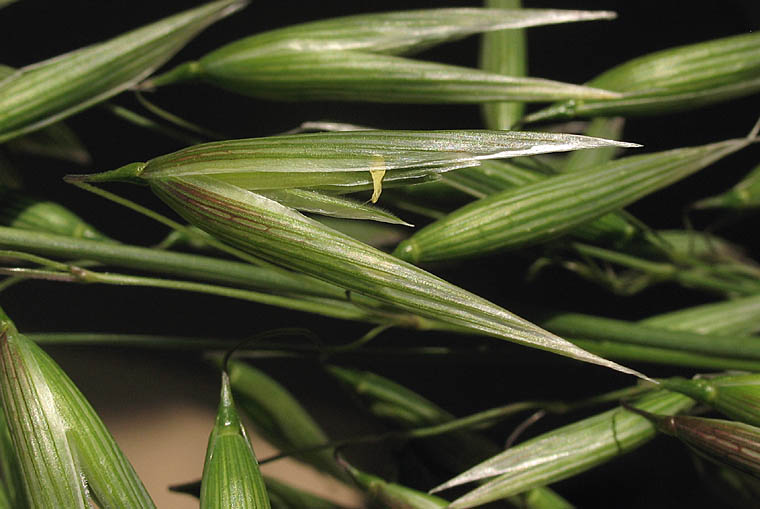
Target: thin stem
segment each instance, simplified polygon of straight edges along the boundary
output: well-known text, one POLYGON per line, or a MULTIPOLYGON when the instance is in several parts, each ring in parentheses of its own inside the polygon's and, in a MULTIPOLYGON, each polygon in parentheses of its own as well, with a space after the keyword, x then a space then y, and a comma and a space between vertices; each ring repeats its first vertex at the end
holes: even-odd
POLYGON ((200 143, 204 140, 187 134, 177 129, 159 124, 153 120, 126 108, 112 103, 106 102, 102 106, 111 113, 116 116, 139 127, 145 128, 168 137, 183 144, 192 145, 200 143))
POLYGON ((329 348, 325 348, 325 353, 339 353, 346 352, 358 349, 370 342, 385 331, 392 327, 392 324, 386 324, 375 327, 358 339, 347 344, 341 346, 329 348))
POLYGON ((211 140, 222 140, 230 137, 224 135, 202 127, 184 119, 163 109, 146 99, 141 92, 135 90, 135 95, 139 103, 149 111, 159 117, 173 124, 211 140))
POLYGON ((208 284, 111 273, 99 273, 72 266, 69 270, 77 282, 88 283, 95 283, 124 286, 137 286, 168 289, 202 293, 282 307, 295 310, 315 313, 342 319, 362 321, 377 321, 377 317, 364 312, 347 302, 327 299, 313 300, 272 295, 253 291, 208 284))
POLYGON ((30 278, 65 282, 96 283, 126 286, 141 286, 197 292, 273 305, 301 311, 317 313, 338 318, 365 321, 385 321, 385 316, 374 315, 354 306, 349 302, 326 299, 314 300, 271 295, 253 291, 208 284, 112 273, 99 273, 78 266, 62 263, 26 253, 5 250, 0 252, 0 257, 29 261, 48 267, 48 270, 13 267, 0 267, 0 274, 30 278))
POLYGON ((271 264, 225 244, 210 236, 202 235, 195 231, 191 228, 176 222, 148 208, 110 192, 92 185, 88 183, 79 181, 71 181, 74 185, 84 190, 92 193, 119 204, 165 225, 174 230, 179 231, 203 243, 214 247, 235 257, 256 265, 271 265, 271 264))
POLYGON ((750 295, 760 291, 760 284, 748 280, 733 282, 718 278, 705 274, 699 269, 681 269, 673 264, 646 260, 626 254, 580 243, 573 243, 573 248, 582 255, 590 256, 646 273, 657 279, 676 281, 682 284, 699 288, 743 295, 750 295))
POLYGON ((650 384, 642 384, 585 399, 575 402, 569 403, 561 401, 532 401, 518 402, 503 406, 493 408, 439 424, 406 430, 394 431, 339 440, 307 448, 284 452, 259 461, 263 464, 294 455, 321 450, 368 443, 374 443, 387 440, 407 440, 425 438, 467 429, 480 428, 492 425, 499 421, 523 411, 530 410, 543 410, 548 413, 561 414, 611 401, 617 401, 622 397, 633 397, 652 390, 654 386, 650 384))
POLYGON ((72 259, 81 258, 130 269, 182 276, 211 282, 304 295, 313 295, 345 300, 345 294, 343 289, 302 274, 296 273, 280 268, 259 267, 244 263, 200 255, 174 252, 110 242, 81 239, 53 234, 0 227, 0 248, 23 250, 40 255, 72 259))

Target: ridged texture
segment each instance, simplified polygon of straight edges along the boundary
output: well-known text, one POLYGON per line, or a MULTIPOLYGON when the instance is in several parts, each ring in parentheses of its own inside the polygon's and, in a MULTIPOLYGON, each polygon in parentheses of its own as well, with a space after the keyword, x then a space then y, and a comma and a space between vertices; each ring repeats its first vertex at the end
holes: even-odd
POLYGON ((678 377, 661 381, 664 388, 679 392, 708 405, 731 418, 755 426, 760 426, 760 375, 754 374, 702 378, 690 380, 678 377))
POLYGON ((760 479, 760 428, 737 422, 688 416, 666 417, 648 414, 647 417, 655 422, 659 431, 674 436, 682 441, 698 454, 704 458, 719 464, 728 466, 750 475, 756 479, 760 479))
POLYGON ((608 340, 618 342, 680 350, 719 357, 760 361, 760 343, 755 336, 728 335, 724 333, 708 335, 687 330, 672 330, 655 326, 650 323, 644 324, 577 313, 557 313, 552 316, 538 322, 548 329, 572 338, 579 338, 603 341, 608 340))
POLYGON ((480 165, 443 174, 441 178, 444 183, 476 198, 482 198, 503 190, 527 185, 548 178, 546 174, 522 167, 509 161, 482 161, 480 165))
MULTIPOLYGON (((643 417, 618 407, 614 409, 546 433, 517 445, 460 475, 433 490, 440 490, 485 478, 499 477, 455 500, 449 507, 456 509, 469 508, 516 494, 536 486, 547 484, 571 477, 633 450, 652 439, 656 435, 655 426, 643 417)), ((685 410, 693 405, 693 401, 682 395, 661 390, 641 398, 633 407, 653 412, 670 415, 685 410)))
POLYGON ((609 70, 589 82, 588 85, 625 93, 621 98, 601 101, 570 101, 554 105, 525 117, 526 122, 579 116, 644 115, 653 115, 698 108, 707 105, 753 94, 760 90, 760 33, 749 33, 665 50, 637 58, 609 70))
POLYGON ((421 50, 440 43, 484 31, 614 17, 614 13, 581 11, 482 9, 431 9, 423 11, 396 12, 346 17, 308 23, 255 35, 227 45, 194 62, 183 64, 151 81, 147 86, 160 86, 190 79, 197 78, 244 95, 280 100, 347 100, 426 103, 453 102, 467 103, 506 100, 542 101, 569 98, 612 97, 616 95, 605 91, 539 79, 518 77, 508 78, 496 73, 481 72, 475 69, 411 60, 396 55, 421 50))
POLYGON ((684 330, 696 332, 701 334, 736 335, 748 335, 760 330, 760 295, 746 297, 692 307, 654 316, 641 321, 645 325, 676 330, 684 330))
POLYGON ((610 98, 620 95, 605 90, 537 78, 504 76, 459 66, 420 61, 397 56, 354 51, 330 51, 308 52, 296 51, 258 57, 254 59, 223 62, 201 60, 192 70, 197 77, 225 89, 245 95, 267 99, 292 101, 319 100, 363 101, 387 103, 478 103, 500 101, 544 102, 569 98, 579 99, 610 98))
POLYGON ((502 5, 493 5, 493 9, 469 8, 429 9, 367 14, 341 17, 304 23, 260 33, 231 43, 203 57, 207 60, 245 58, 285 51, 318 51, 359 50, 387 54, 406 54, 423 50, 432 46, 482 32, 587 20, 612 19, 616 15, 608 11, 583 11, 539 9, 504 10, 502 5))
POLYGON ((204 229, 223 241, 261 258, 308 274, 407 311, 465 329, 508 340, 630 373, 629 369, 609 363, 603 359, 592 355, 516 316, 490 302, 442 280, 420 269, 328 228, 278 203, 253 193, 208 177, 185 177, 166 179, 150 179, 151 187, 160 198, 192 224, 204 229))
POLYGON ((355 173, 360 173, 361 184, 373 184, 369 170, 386 170, 384 181, 394 180, 397 170, 426 169, 428 173, 439 173, 468 166, 475 166, 486 160, 609 146, 634 147, 639 145, 610 140, 563 134, 476 130, 406 131, 366 131, 320 133, 222 141, 201 144, 159 157, 142 164, 129 165, 119 170, 89 176, 88 181, 110 180, 124 173, 124 177, 138 176, 142 179, 199 175, 211 175, 250 190, 290 187, 321 187, 329 184, 350 187, 357 184, 355 173), (275 174, 270 176, 277 183, 259 182, 268 173, 275 174), (310 177, 314 180, 298 180, 310 177))
POLYGON ((200 498, 200 509, 269 509, 270 505, 263 478, 259 470, 252 446, 236 411, 227 374, 223 372, 222 381, 221 399, 214 427, 210 436, 203 473, 200 498))
POLYGON ((506 190, 466 205, 420 230, 409 239, 399 244, 394 254, 406 260, 416 263, 476 256, 544 241, 558 236, 611 211, 625 206, 646 195, 673 183, 750 144, 750 139, 736 139, 707 145, 629 157, 617 160, 586 170, 558 176, 512 190, 506 190))
MULTIPOLYGON (((486 71, 504 75, 521 77, 527 75, 527 43, 525 31, 521 29, 513 29, 485 33, 482 37, 480 51, 480 68, 486 71)), ((490 103, 483 105, 481 110, 484 118, 485 126, 489 129, 511 129, 522 117, 525 105, 519 102, 510 102, 508 103, 490 103)), ((522 0, 485 0, 485 6, 490 8, 511 9, 520 9, 522 0)))
MULTIPOLYGON (((7 145, 10 149, 42 156, 56 158, 80 164, 88 164, 92 158, 75 133, 63 123, 56 123, 23 136, 18 137, 8 141, 7 145)), ((17 72, 17 69, 0 64, 0 82, 17 72)))
POLYGON ((3 313, 0 341, 0 394, 14 446, 17 452, 30 508, 89 508, 91 499, 101 508, 153 508, 154 504, 133 469, 87 401, 50 357, 32 342, 18 333, 10 320, 3 313))
POLYGON ((104 100, 140 82, 170 58, 200 31, 213 22, 237 10, 246 4, 244 0, 221 0, 181 13, 99 44, 90 46, 23 68, 0 82, 0 142, 40 128, 104 100))

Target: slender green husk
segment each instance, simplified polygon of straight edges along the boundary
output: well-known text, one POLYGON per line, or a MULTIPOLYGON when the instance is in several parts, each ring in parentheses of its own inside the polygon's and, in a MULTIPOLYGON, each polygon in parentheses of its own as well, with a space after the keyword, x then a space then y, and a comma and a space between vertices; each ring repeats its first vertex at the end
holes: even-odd
POLYGON ((109 172, 67 178, 92 182, 120 180, 144 182, 163 178, 208 175, 249 190, 312 188, 334 190, 341 187, 346 192, 373 187, 372 171, 386 171, 382 183, 420 179, 464 167, 475 166, 487 160, 610 146, 635 147, 640 145, 582 136, 545 133, 474 130, 400 131, 364 130, 288 135, 214 142, 194 146, 141 163, 133 163, 109 172))
POLYGON ((268 509, 270 506, 266 488, 252 447, 244 427, 241 422, 234 403, 227 373, 223 373, 220 403, 215 424, 209 438, 201 485, 200 502, 201 509, 228 509, 232 507, 242 509, 268 509))
MULTIPOLYGON (((459 104, 510 101, 542 102, 568 98, 586 98, 617 97, 618 94, 599 89, 534 78, 510 77, 458 66, 420 61, 397 56, 357 51, 289 51, 247 59, 207 60, 190 63, 187 68, 175 70, 177 77, 196 77, 219 87, 244 95, 271 100, 298 101, 330 100, 392 103, 459 104)), ((165 85, 176 75, 165 75, 165 79, 152 84, 165 85)))
POLYGON ((435 509, 449 506, 449 502, 439 497, 427 494, 399 484, 389 482, 377 476, 362 471, 342 460, 341 463, 359 487, 366 492, 370 500, 384 507, 403 509, 435 509))
POLYGON ((557 97, 611 97, 615 95, 605 91, 534 78, 512 77, 466 68, 407 59, 396 55, 421 50, 442 42, 480 32, 561 22, 614 17, 610 12, 484 9, 431 9, 423 11, 412 11, 356 16, 313 22, 259 34, 231 43, 193 62, 187 62, 146 83, 146 87, 162 86, 190 79, 199 79, 244 95, 281 100, 351 100, 389 102, 483 102, 505 100, 547 101, 557 97))
MULTIPOLYGON (((760 324, 760 296, 755 295, 712 304, 703 305, 654 316, 638 322, 648 327, 691 332, 707 335, 719 343, 723 335, 732 336, 749 334, 756 331, 760 324)), ((682 349, 689 344, 682 345, 680 340, 674 341, 675 347, 665 345, 661 347, 622 342, 617 339, 599 340, 574 339, 575 344, 603 356, 625 360, 631 360, 687 366, 691 368, 760 371, 760 362, 742 357, 730 348, 722 355, 703 353, 682 349)))
POLYGON ((541 329, 495 305, 415 267, 328 228, 262 196, 208 177, 188 177, 162 180, 151 180, 151 187, 157 195, 191 223, 205 229, 221 240, 264 259, 301 271, 401 309, 457 327, 516 342, 627 372, 627 368, 612 366, 603 359, 590 356, 558 337, 548 334, 541 329))
MULTIPOLYGON (((483 161, 479 166, 446 173, 442 177, 443 182, 476 198, 482 198, 502 191, 535 183, 549 178, 554 174, 532 169, 528 169, 504 161, 483 161)), ((626 243, 636 235, 638 229, 618 213, 610 213, 579 226, 573 232, 574 236, 587 241, 606 243, 626 243)), ((592 167, 596 164, 600 165, 609 161, 615 156, 615 150, 611 146, 586 150, 575 151, 569 154, 566 162, 560 171, 567 173, 592 167)), ((619 139, 622 131, 622 122, 618 119, 599 119, 592 122, 585 134, 589 136, 607 139, 619 139)))
POLYGON ((272 509, 343 509, 342 507, 334 503, 312 494, 296 488, 265 475, 264 480, 272 509))
POLYGON ((760 357, 760 342, 753 336, 714 334, 709 335, 683 330, 671 330, 655 326, 577 313, 558 313, 539 321, 544 327, 572 338, 579 338, 603 341, 607 340, 621 343, 634 344, 737 359, 759 361, 760 357))
POLYGON ((754 374, 734 375, 688 379, 676 377, 660 381, 663 387, 674 392, 679 392, 708 405, 731 418, 755 426, 760 426, 760 375, 754 374))
POLYGON ((657 414, 639 409, 633 409, 656 425, 658 431, 676 437, 682 441, 701 457, 718 464, 730 467, 760 479, 760 428, 737 422, 731 421, 690 416, 673 416, 657 414))
POLYGON ((477 256, 549 240, 671 184, 696 172, 754 142, 754 131, 750 137, 725 141, 712 144, 628 157, 612 161, 586 170, 558 176, 515 189, 508 189, 464 206, 441 219, 423 228, 409 239, 399 244, 394 254, 407 261, 417 263, 477 256))
POLYGON ((749 172, 742 180, 729 190, 724 193, 701 200, 695 203, 693 207, 698 209, 711 208, 750 209, 760 207, 760 164, 749 172))
POLYGON ((684 330, 704 334, 729 335, 748 335, 760 331, 760 295, 756 295, 692 307, 654 316, 640 321, 641 324, 675 330, 684 330))
POLYGON ((168 60, 198 33, 210 24, 242 8, 245 4, 245 0, 220 0, 170 17, 124 34, 108 41, 90 46, 23 68, 0 82, 0 142, 41 128, 104 100, 140 82, 168 60))
POLYGON ((568 101, 556 104, 525 117, 525 122, 531 122, 580 116, 643 115, 654 115, 692 109, 756 93, 760 88, 760 33, 749 33, 660 51, 628 61, 609 70, 590 81, 587 85, 622 92, 622 97, 608 100, 578 101, 568 101))
POLYGON ((35 198, 19 192, 0 189, 0 224, 10 227, 33 231, 38 231, 84 239, 107 241, 111 239, 73 212, 56 202, 35 198))
MULTIPOLYGON (((604 243, 624 244, 634 238, 639 231, 620 211, 614 211, 590 222, 583 224, 573 231, 573 235, 585 241, 604 243)), ((570 173, 588 169, 605 164, 613 160, 619 151, 610 148, 609 146, 585 151, 578 151, 568 154, 565 164, 559 167, 562 173, 570 173)), ((585 135, 617 140, 621 139, 624 125, 624 119, 618 117, 593 119, 584 132, 585 135)))
POLYGON ((2 330, 0 345, 0 396, 24 481, 29 507, 44 509, 53 507, 90 508, 92 501, 102 508, 153 508, 154 504, 133 469, 87 401, 53 360, 31 341, 20 334, 7 316, 0 311, 2 330))
MULTIPOLYGON (((641 446, 655 436, 655 429, 649 420, 619 407, 528 440, 478 465, 436 488, 433 492, 481 479, 499 476, 493 480, 454 501, 449 507, 460 509, 479 505, 513 495, 534 487, 558 481, 581 473, 641 446)), ((660 390, 644 396, 633 405, 640 409, 671 415, 689 408, 694 404, 692 400, 682 395, 660 390)))
MULTIPOLYGON (((56 123, 39 130, 6 142, 5 146, 11 150, 60 159, 80 164, 86 164, 91 161, 91 157, 87 150, 74 132, 63 123, 56 123)), ((15 68, 0 64, 0 82, 17 72, 15 68)))
MULTIPOLYGON (((479 66, 482 70, 509 76, 527 76, 527 43, 525 31, 521 29, 512 29, 486 33, 482 37, 479 55, 480 59, 479 66)), ((489 103, 482 106, 481 110, 484 120, 485 126, 490 129, 510 129, 521 120, 524 109, 524 103, 518 102, 508 103, 489 103)), ((519 9, 522 4, 521 0, 485 0, 485 6, 489 8, 512 9, 519 9)))
MULTIPOLYGON (((435 425, 452 421, 455 417, 422 396, 395 382, 370 372, 354 370, 335 366, 327 366, 328 372, 359 395, 368 400, 370 411, 375 415, 408 429, 435 425)), ((464 430, 457 430, 438 437, 429 437, 423 444, 427 443, 426 451, 434 460, 436 465, 441 465, 454 472, 458 472, 497 454, 500 450, 499 446, 472 432, 464 430)), ((509 499, 514 506, 524 509, 571 509, 572 505, 550 489, 541 486, 509 499)))
POLYGON ((363 50, 378 53, 398 55, 418 52, 444 42, 458 39, 482 32, 587 20, 612 19, 616 15, 608 11, 582 11, 539 9, 523 9, 519 10, 468 8, 445 8, 437 9, 412 10, 347 16, 298 24, 253 35, 230 43, 203 58, 226 58, 255 56, 297 49, 307 51, 363 50))
POLYGON ((740 370, 756 372, 760 372, 760 362, 750 359, 745 359, 734 355, 726 356, 720 356, 712 354, 706 354, 671 348, 616 342, 618 341, 592 340, 573 338, 572 341, 579 346, 598 355, 627 362, 635 361, 686 367, 692 369, 729 370, 740 370))
MULTIPOLYGON (((229 365, 229 378, 233 393, 240 408, 251 420, 264 438, 278 448, 285 451, 293 451, 313 448, 328 443, 329 439, 320 426, 291 394, 287 389, 263 372, 239 361, 231 361, 229 365)), ((332 448, 294 454, 295 457, 341 480, 347 480, 345 471, 336 464, 332 448)))
POLYGON ((277 202, 225 181, 231 175, 247 179, 249 186, 255 186, 255 177, 242 171, 306 174, 312 173, 345 174, 361 169, 366 173, 376 170, 379 157, 387 173, 398 168, 428 166, 435 168, 476 164, 482 159, 620 143, 577 136, 495 131, 439 131, 427 132, 356 131, 229 141, 199 145, 143 163, 134 163, 113 171, 89 176, 68 177, 73 181, 143 180, 164 201, 189 222, 228 244, 260 259, 308 274, 351 291, 408 312, 458 328, 520 343, 627 372, 627 368, 611 365, 603 359, 588 355, 568 342, 550 334, 494 304, 450 284, 431 274, 329 228, 277 202))

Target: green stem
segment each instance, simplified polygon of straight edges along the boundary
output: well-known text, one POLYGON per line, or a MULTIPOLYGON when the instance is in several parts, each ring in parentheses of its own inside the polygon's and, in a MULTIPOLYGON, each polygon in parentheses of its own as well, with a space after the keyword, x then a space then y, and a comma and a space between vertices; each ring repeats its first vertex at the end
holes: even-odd
POLYGON ((55 278, 59 281, 86 283, 95 283, 122 286, 134 286, 169 289, 208 294, 281 307, 294 310, 315 313, 335 318, 350 320, 375 322, 380 321, 385 321, 385 317, 380 318, 370 313, 357 308, 348 302, 329 299, 309 299, 304 297, 296 298, 266 294, 254 291, 186 281, 172 280, 112 273, 99 273, 73 266, 68 266, 69 273, 50 273, 50 271, 37 271, 33 269, 19 269, 32 278, 38 272, 43 279, 55 278), (56 278, 55 274, 61 275, 56 278))
POLYGON ((119 267, 185 277, 218 283, 283 292, 320 296, 346 300, 343 289, 316 279, 279 268, 260 267, 240 262, 219 259, 200 255, 181 253, 100 241, 80 239, 71 237, 4 227, 0 227, 0 248, 22 250, 40 255, 70 259, 83 258, 119 267))
POLYGON ((532 401, 518 402, 507 405, 489 409, 443 423, 411 429, 357 437, 335 441, 308 448, 284 452, 259 461, 261 465, 293 455, 320 450, 344 447, 350 445, 378 442, 388 440, 407 440, 425 438, 467 429, 480 428, 490 426, 501 420, 527 410, 544 410, 549 413, 562 414, 588 407, 610 402, 616 402, 623 398, 631 398, 652 390, 654 386, 650 384, 642 384, 581 400, 569 403, 561 401, 532 401))
POLYGON ((703 270, 709 270, 709 266, 705 265, 700 269, 682 269, 670 263, 656 262, 646 260, 626 254, 606 249, 580 243, 573 243, 573 248, 580 254, 603 260, 643 272, 659 280, 666 281, 666 280, 675 281, 687 286, 710 290, 715 290, 725 293, 736 293, 742 295, 749 295, 760 292, 760 284, 750 280, 732 282, 703 273, 703 270))
POLYGON ((221 140, 228 139, 229 137, 204 128, 186 120, 161 108, 149 101, 137 90, 135 94, 140 104, 153 114, 173 124, 204 137, 213 140, 221 140))
POLYGON ((647 326, 641 324, 595 316, 576 313, 559 313, 539 321, 540 325, 557 334, 577 338, 653 347, 719 357, 752 360, 760 363, 760 343, 755 336, 723 335, 714 335, 700 334, 688 331, 673 330, 647 326))
POLYGON ((126 207, 169 227, 173 230, 179 231, 188 236, 229 254, 237 258, 252 264, 261 266, 266 265, 272 266, 273 265, 225 244, 210 236, 200 234, 191 228, 176 222, 148 208, 126 199, 115 194, 82 181, 74 180, 70 180, 75 186, 126 207))
POLYGON ((568 338, 576 345, 588 351, 606 358, 623 361, 639 361, 659 364, 683 366, 695 369, 740 370, 756 372, 760 372, 760 361, 716 356, 671 349, 640 345, 620 343, 609 341, 597 341, 582 339, 568 338))
POLYGON ((192 145, 201 143, 203 140, 187 134, 177 129, 167 126, 162 125, 153 120, 133 111, 121 106, 108 102, 103 104, 103 107, 112 114, 122 119, 139 127, 145 128, 168 137, 183 144, 192 145))

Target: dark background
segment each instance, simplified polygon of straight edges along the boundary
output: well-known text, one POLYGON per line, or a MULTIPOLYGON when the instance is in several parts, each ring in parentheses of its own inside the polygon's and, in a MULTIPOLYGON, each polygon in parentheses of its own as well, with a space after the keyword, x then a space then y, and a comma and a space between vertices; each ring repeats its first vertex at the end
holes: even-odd
MULTIPOLYGON (((364 333, 365 326, 213 297, 156 290, 27 282, 0 294, 0 302, 22 331, 92 331, 137 332, 235 338, 278 326, 309 327, 328 342, 344 343, 364 333)), ((760 4, 755 1, 683 2, 623 1, 527 2, 525 6, 615 10, 619 19, 529 29, 530 75, 580 84, 617 63, 655 50, 750 31, 760 26, 760 4)), ((511 345, 489 345, 494 351, 485 363, 481 356, 452 359, 395 358, 361 359, 355 365, 377 371, 412 387, 458 414, 529 398, 576 398, 627 385, 633 380, 612 372, 511 345)), ((265 136, 291 129, 304 121, 326 119, 392 129, 449 129, 482 127, 477 105, 399 105, 336 103, 273 103, 242 97, 200 84, 185 84, 159 91, 151 97, 158 104, 203 126, 237 137, 265 136)), ((29 191, 68 205, 103 231, 130 243, 149 245, 163 238, 164 229, 143 217, 62 183, 62 175, 112 169, 132 161, 143 160, 181 148, 178 143, 126 123, 95 107, 67 120, 89 149, 94 161, 87 169, 43 158, 15 157, 29 191)), ((523 275, 531 260, 519 255, 498 255, 474 262, 434 266, 436 274, 527 316, 534 307, 548 307, 632 319, 712 300, 712 296, 667 285, 656 287, 631 298, 616 297, 561 270, 551 270, 528 285, 523 275)), ((0 63, 20 67, 108 38, 199 3, 195 2, 48 2, 25 0, 0 11, 0 63)), ((560 485, 557 489, 580 507, 721 507, 723 503, 710 497, 695 475, 687 453, 676 443, 661 438, 654 445, 560 485)), ((109 387, 113 394, 138 391, 138 399, 151 399, 150 370, 193 374, 179 385, 180 389, 206 391, 217 376, 193 355, 109 350, 56 349, 55 354, 90 396, 108 405, 107 391, 98 397, 97 387, 109 387), (110 379, 106 362, 148 366, 146 373, 127 381, 110 379)), ((285 1, 274 3, 253 2, 247 9, 208 28, 168 65, 199 57, 223 44, 249 34, 302 21, 356 13, 426 7, 479 6, 479 2, 305 2, 285 1)), ((653 151, 745 136, 760 113, 760 99, 756 96, 687 113, 628 120, 623 137, 653 151)), ((629 207, 632 212, 655 228, 681 227, 683 206, 728 187, 756 164, 760 153, 753 146, 672 187, 629 207)), ((261 363, 341 432, 341 421, 354 420, 350 403, 310 360, 261 363)), ((431 49, 419 58, 476 66, 476 37, 431 49)), ((467 347, 476 339, 394 331, 377 339, 377 345, 440 344, 467 347)), ((757 217, 748 215, 720 232, 758 255, 757 217)), ((112 185, 113 190, 166 213, 167 209, 142 188, 112 185)), ((688 370, 633 364, 653 376, 691 374, 688 370)), ((698 227, 708 226, 720 216, 705 213, 693 216, 698 227)), ((114 102, 140 110, 131 94, 122 94, 114 102)), ((559 425, 554 417, 534 427, 529 433, 559 425)), ((516 423, 510 421, 493 435, 503 438, 516 423)), ((215 405, 213 391, 200 396, 215 405)))

